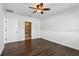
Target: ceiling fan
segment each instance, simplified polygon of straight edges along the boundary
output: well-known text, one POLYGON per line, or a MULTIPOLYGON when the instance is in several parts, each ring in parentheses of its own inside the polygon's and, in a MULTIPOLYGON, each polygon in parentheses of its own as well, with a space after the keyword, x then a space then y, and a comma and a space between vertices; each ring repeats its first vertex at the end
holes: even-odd
POLYGON ((43 3, 39 3, 41 4, 37 4, 36 7, 28 7, 35 10, 33 13, 39 12, 39 13, 43 14, 45 10, 46 11, 50 10, 50 8, 44 8, 43 4, 44 5, 43 3))

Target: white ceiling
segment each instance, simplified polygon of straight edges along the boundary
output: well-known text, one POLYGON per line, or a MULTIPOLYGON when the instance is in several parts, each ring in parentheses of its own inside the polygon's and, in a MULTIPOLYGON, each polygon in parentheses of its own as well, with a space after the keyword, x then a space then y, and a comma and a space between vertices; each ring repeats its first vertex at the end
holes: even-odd
POLYGON ((5 9, 9 9, 14 11, 15 15, 16 14, 27 16, 30 16, 36 18, 43 18, 41 19, 45 18, 56 15, 57 13, 62 12, 67 9, 71 8, 77 5, 79 5, 78 3, 45 3, 44 6, 51 9, 52 10, 47 11, 46 10, 42 16, 40 13, 32 13, 34 10, 27 7, 33 6, 37 5, 33 3, 34 4, 30 3, 4 3, 5 7, 5 9))

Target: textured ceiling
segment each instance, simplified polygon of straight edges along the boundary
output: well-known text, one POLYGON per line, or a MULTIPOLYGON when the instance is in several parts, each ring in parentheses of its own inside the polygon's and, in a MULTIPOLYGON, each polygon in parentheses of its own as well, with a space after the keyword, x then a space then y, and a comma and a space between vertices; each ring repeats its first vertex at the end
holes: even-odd
POLYGON ((38 18, 42 19, 47 18, 51 16, 53 16, 59 13, 60 11, 62 14, 63 11, 73 7, 77 5, 79 5, 78 3, 45 3, 44 6, 51 9, 52 10, 47 11, 46 10, 42 16, 40 13, 32 13, 34 10, 27 7, 33 6, 37 5, 33 3, 5 3, 4 5, 6 10, 7 9, 14 10, 12 11, 16 14, 27 16, 29 16, 34 18, 38 18))

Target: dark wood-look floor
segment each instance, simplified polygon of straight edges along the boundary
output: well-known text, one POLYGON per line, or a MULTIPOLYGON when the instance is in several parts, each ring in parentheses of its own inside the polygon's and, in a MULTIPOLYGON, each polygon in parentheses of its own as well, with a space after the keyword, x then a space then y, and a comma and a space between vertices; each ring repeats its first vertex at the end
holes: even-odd
POLYGON ((40 39, 36 39, 32 40, 32 42, 31 47, 27 48, 24 44, 24 41, 17 42, 13 43, 10 43, 6 44, 4 49, 1 55, 4 56, 79 56, 79 51, 65 46, 52 42, 39 38, 40 39))

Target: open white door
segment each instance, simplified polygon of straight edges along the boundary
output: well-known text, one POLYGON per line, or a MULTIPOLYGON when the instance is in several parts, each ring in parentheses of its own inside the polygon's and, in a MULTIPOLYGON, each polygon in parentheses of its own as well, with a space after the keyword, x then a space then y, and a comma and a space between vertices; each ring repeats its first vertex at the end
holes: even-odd
POLYGON ((14 42, 17 41, 17 20, 7 20, 7 42, 6 43, 14 42))

